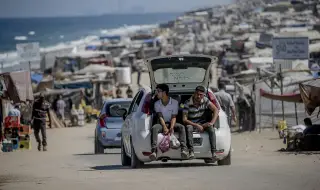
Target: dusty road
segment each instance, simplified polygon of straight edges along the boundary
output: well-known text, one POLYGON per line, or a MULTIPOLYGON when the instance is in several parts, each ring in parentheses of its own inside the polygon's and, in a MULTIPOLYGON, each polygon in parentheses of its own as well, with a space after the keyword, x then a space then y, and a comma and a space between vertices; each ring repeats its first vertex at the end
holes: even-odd
MULTIPOLYGON (((93 125, 80 128, 72 128, 52 129, 48 130, 49 152, 39 152, 34 149, 29 151, 6 153, 0 153, 0 190, 43 190, 72 189, 81 190, 110 189, 114 190, 119 189, 142 190, 157 189, 168 189, 173 190, 178 189, 229 190, 268 190, 272 189, 287 190, 318 190, 320 183, 320 155, 298 155, 281 153, 276 151, 282 146, 275 132, 263 131, 261 135, 255 132, 243 134, 233 134, 232 166, 226 166, 206 165, 201 159, 188 162, 173 162, 163 163, 159 162, 148 164, 142 169, 133 170, 120 165, 120 149, 106 150, 105 154, 99 155, 93 155, 93 125)), ((37 145, 33 141, 33 146, 37 145)))
MULTIPOLYGON (((242 134, 233 134, 232 166, 226 166, 206 165, 201 159, 188 162, 171 162, 165 163, 157 162, 148 164, 142 169, 134 170, 121 166, 119 150, 106 150, 104 155, 93 155, 93 145, 94 125, 81 128, 65 128, 48 130, 49 152, 39 152, 35 149, 29 151, 6 153, 0 153, 0 190, 97 190, 107 189, 112 190, 122 190, 126 189, 135 190, 158 190, 162 189, 179 190, 266 190, 274 189, 281 190, 318 190, 320 185, 320 155, 288 154, 277 152, 283 146, 276 132, 264 131, 260 134, 255 132, 242 134)), ((149 79, 145 73, 141 80, 143 84, 149 85, 149 79)), ((136 74, 133 74, 133 87, 136 92, 136 74)), ((33 147, 37 146, 33 137, 33 147)))

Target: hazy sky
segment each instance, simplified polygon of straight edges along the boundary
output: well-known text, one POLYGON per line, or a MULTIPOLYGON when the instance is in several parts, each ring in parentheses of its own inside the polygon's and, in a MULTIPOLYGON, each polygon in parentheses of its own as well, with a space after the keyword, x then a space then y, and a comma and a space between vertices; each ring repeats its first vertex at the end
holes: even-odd
POLYGON ((119 11, 124 12, 175 12, 188 10, 194 8, 210 5, 225 4, 231 2, 231 0, 0 0, 0 17, 27 17, 58 16, 85 15, 97 15, 107 13, 114 13, 119 11), (121 6, 117 5, 121 4, 121 6))

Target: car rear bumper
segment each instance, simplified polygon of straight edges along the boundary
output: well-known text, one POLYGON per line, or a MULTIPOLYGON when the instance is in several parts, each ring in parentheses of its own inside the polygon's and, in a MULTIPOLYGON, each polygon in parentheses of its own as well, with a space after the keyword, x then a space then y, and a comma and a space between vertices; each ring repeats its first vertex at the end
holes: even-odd
MULTIPOLYGON (((141 161, 146 162, 150 162, 151 160, 149 158, 149 154, 151 150, 150 135, 148 132, 143 132, 141 131, 137 133, 136 134, 138 138, 134 139, 133 140, 135 152, 137 156, 141 161)), ((204 159, 211 158, 212 156, 209 139, 209 137, 207 133, 194 133, 193 136, 194 140, 194 149, 195 159, 204 159), (199 140, 197 139, 201 139, 201 143, 197 144, 195 142, 199 140)), ((217 139, 217 149, 221 151, 223 151, 217 154, 217 159, 220 160, 224 158, 228 155, 230 148, 225 145, 224 140, 221 141, 222 138, 219 133, 216 133, 217 139)), ((181 150, 180 148, 178 149, 171 149, 163 154, 158 148, 157 158, 166 158, 176 160, 180 160, 181 158, 181 150)), ((158 139, 158 143, 159 145, 159 141, 158 139)), ((160 133, 158 136, 161 135, 160 133)))
POLYGON ((103 128, 98 131, 97 137, 102 146, 104 146, 106 148, 120 148, 121 146, 121 129, 109 129, 103 128))

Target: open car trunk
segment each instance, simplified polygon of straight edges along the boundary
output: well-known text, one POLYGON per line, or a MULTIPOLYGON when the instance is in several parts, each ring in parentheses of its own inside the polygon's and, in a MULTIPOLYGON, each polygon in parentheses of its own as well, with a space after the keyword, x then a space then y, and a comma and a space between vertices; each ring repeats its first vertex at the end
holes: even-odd
POLYGON ((175 92, 179 91, 188 92, 194 91, 197 86, 200 85, 207 87, 209 86, 209 76, 211 65, 217 61, 216 57, 205 56, 201 55, 176 55, 170 56, 157 57, 147 60, 147 64, 149 72, 150 77, 150 81, 152 90, 155 90, 157 84, 165 83, 169 86, 170 92, 175 92))

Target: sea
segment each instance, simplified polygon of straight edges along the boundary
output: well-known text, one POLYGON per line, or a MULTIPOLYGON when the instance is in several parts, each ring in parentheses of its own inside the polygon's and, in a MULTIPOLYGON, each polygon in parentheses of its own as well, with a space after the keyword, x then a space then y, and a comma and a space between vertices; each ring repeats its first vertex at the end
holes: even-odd
POLYGON ((15 51, 17 43, 38 42, 40 43, 41 48, 53 48, 57 46, 61 47, 65 44, 69 44, 76 41, 80 41, 94 36, 98 36, 121 33, 130 30, 136 30, 144 26, 145 27, 152 25, 159 24, 174 19, 182 13, 149 13, 147 14, 110 14, 99 16, 77 17, 37 18, 0 18, 0 57, 5 55, 7 56, 15 51))

